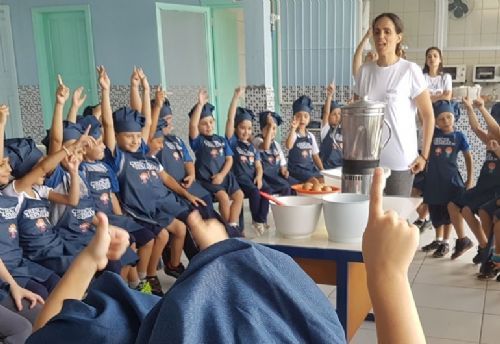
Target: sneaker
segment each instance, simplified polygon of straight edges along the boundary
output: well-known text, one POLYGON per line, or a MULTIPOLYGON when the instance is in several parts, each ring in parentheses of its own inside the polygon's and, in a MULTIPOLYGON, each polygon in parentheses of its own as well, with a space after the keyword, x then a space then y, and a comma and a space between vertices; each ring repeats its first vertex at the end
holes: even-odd
POLYGON ((498 268, 495 263, 494 263, 490 260, 489 259, 486 263, 482 264, 480 271, 480 272, 477 277, 478 279, 482 280, 486 280, 495 278, 500 272, 498 268))
POLYGON ((435 258, 441 258, 448 254, 449 252, 449 244, 447 243, 441 243, 437 249, 435 251, 432 256, 435 258))
POLYGON ((172 267, 170 263, 166 263, 164 267, 164 271, 166 274, 175 278, 179 278, 181 274, 185 271, 185 268, 183 264, 181 263, 176 267, 172 267))
POLYGON ((475 245, 472 242, 468 237, 465 237, 461 239, 456 239, 456 243, 455 246, 454 251, 451 256, 451 259, 455 259, 459 257, 475 245))
POLYGON ((152 294, 158 296, 162 297, 164 294, 159 280, 157 276, 147 276, 146 279, 147 281, 150 285, 152 294))
POLYGON ((257 235, 258 236, 262 235, 265 231, 265 227, 263 223, 253 222, 252 225, 252 227, 254 231, 257 235))
POLYGON ((432 229, 432 224, 430 220, 423 220, 417 219, 413 224, 419 228, 420 233, 422 233, 427 229, 432 229))
POLYGON ((475 265, 479 264, 483 262, 485 262, 488 257, 490 252, 489 251, 487 247, 483 248, 482 248, 479 246, 478 246, 476 255, 474 256, 472 260, 475 265))
POLYGON ((150 295, 152 294, 152 290, 151 286, 149 282, 145 280, 141 281, 140 280, 139 285, 133 289, 139 291, 142 293, 150 295))
POLYGON ((239 227, 240 226, 228 226, 230 225, 226 226, 226 230, 230 238, 242 238, 244 237, 243 232, 239 227))
POLYGON ((437 240, 435 240, 430 243, 422 247, 422 251, 425 252, 427 252, 438 249, 442 242, 437 240))

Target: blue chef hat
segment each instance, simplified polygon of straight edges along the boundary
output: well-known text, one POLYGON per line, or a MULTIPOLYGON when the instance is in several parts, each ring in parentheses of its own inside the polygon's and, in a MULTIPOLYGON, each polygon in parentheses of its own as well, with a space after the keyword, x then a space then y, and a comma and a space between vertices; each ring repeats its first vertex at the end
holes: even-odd
POLYGON ((340 108, 344 105, 343 104, 337 101, 332 100, 330 104, 330 112, 338 108, 340 108))
POLYGON ((500 124, 500 102, 498 102, 494 104, 491 110, 491 114, 492 116, 496 121, 496 122, 500 124))
MULTIPOLYGON (((200 119, 200 120, 206 117, 211 116, 213 117, 213 112, 215 108, 212 104, 208 103, 206 103, 203 107, 201 112, 200 119)), ((189 115, 190 118, 194 112, 196 108, 197 104, 190 110, 189 115)))
POLYGON ((64 121, 63 122, 63 142, 66 142, 70 140, 77 140, 81 137, 84 132, 84 128, 80 125, 82 124, 70 122, 66 120, 64 121))
POLYGON ((14 138, 5 140, 5 155, 9 158, 9 162, 12 169, 12 175, 16 178, 20 178, 27 174, 38 162, 43 155, 43 153, 37 148, 34 140, 30 138, 14 138))
POLYGON ((139 112, 128 107, 123 107, 113 112, 113 116, 114 128, 116 133, 127 132, 141 132, 144 125, 145 120, 143 116, 139 112))
POLYGON ((453 114, 456 120, 458 119, 456 113, 455 115, 455 110, 453 106, 449 101, 445 100, 439 100, 432 104, 433 105, 434 115, 436 119, 441 113, 448 112, 453 114))
POLYGON ((267 121, 268 115, 272 115, 271 116, 278 126, 280 126, 282 122, 282 118, 281 117, 278 113, 270 111, 264 111, 259 113, 259 119, 260 127, 261 131, 267 124, 267 121))
POLYGON ((102 126, 98 119, 94 116, 93 115, 91 116, 86 116, 77 118, 77 123, 81 125, 82 129, 85 131, 90 124, 91 127, 89 133, 89 135, 96 139, 100 138, 102 134, 102 126))
POLYGON ((256 117, 255 116, 252 110, 245 108, 241 107, 237 107, 236 112, 234 125, 235 127, 239 125, 242 121, 247 120, 254 121, 252 120, 256 117))
MULTIPOLYGON (((172 115, 172 112, 169 100, 167 99, 166 98, 161 108, 159 116, 160 118, 164 117, 168 115, 172 115)), ((152 98, 151 103, 151 108, 153 108, 155 104, 156 100, 152 98)))
POLYGON ((293 106, 293 112, 294 114, 298 112, 303 111, 310 113, 311 113, 313 109, 313 105, 312 100, 307 96, 303 95, 298 98, 298 99, 294 101, 293 106))
POLYGON ((164 136, 163 131, 163 129, 167 127, 168 125, 164 118, 159 118, 158 121, 156 129, 154 134, 154 138, 159 138, 164 136))

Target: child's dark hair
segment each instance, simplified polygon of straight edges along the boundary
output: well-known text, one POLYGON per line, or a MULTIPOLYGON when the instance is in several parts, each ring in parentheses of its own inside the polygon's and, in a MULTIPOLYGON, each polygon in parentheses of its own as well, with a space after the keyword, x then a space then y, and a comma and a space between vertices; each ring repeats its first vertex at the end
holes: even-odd
POLYGON ((441 50, 437 47, 433 47, 435 46, 428 48, 425 53, 425 57, 426 61, 423 68, 423 73, 429 73, 429 67, 427 64, 427 56, 430 51, 434 50, 438 52, 440 58, 440 62, 438 68, 438 74, 442 74, 443 71, 442 54, 441 50))
MULTIPOLYGON (((402 21, 399 16, 394 13, 386 12, 388 13, 383 13, 377 16, 372 22, 372 31, 375 32, 375 25, 378 20, 382 18, 386 17, 392 21, 395 27, 397 35, 398 34, 402 34, 404 29, 404 26, 402 21)), ((395 54, 399 57, 405 58, 406 56, 402 46, 403 41, 402 40, 396 46, 395 54)))

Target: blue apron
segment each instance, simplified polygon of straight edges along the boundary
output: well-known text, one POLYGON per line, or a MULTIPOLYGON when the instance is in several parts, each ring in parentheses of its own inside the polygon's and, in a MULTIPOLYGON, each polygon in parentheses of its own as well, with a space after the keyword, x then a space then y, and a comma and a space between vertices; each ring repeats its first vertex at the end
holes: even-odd
POLYGON ((35 262, 55 272, 61 277, 69 267, 74 258, 65 248, 65 244, 54 228, 49 219, 49 201, 44 199, 37 199, 25 198, 23 207, 18 218, 20 244, 23 250, 23 255, 30 260, 35 262))
POLYGON ((231 140, 231 147, 233 151, 233 162, 232 169, 235 176, 237 180, 239 185, 244 188, 250 189, 257 187, 253 181, 256 175, 255 163, 257 160, 257 152, 253 144, 244 142, 235 138, 231 140))
POLYGON ((35 263, 23 258, 19 242, 18 223, 17 219, 18 213, 16 209, 18 202, 17 197, 8 197, 2 195, 0 198, 0 257, 7 268, 9 272, 20 286, 25 287, 28 281, 32 279, 36 281, 43 282, 50 278, 53 272, 35 263))
POLYGON ((500 159, 496 156, 494 152, 487 150, 485 160, 482 166, 479 177, 477 182, 476 187, 486 191, 487 190, 495 189, 500 191, 500 159))
POLYGON ((269 150, 259 150, 262 165, 263 169, 263 183, 270 193, 275 194, 290 194, 290 185, 288 181, 280 174, 281 162, 280 157, 280 153, 274 140, 271 145, 269 150))
POLYGON ((200 182, 202 186, 213 194, 217 193, 218 191, 225 190, 230 195, 239 190, 239 186, 235 177, 230 171, 221 184, 218 185, 212 184, 212 176, 220 172, 226 160, 226 157, 224 153, 224 148, 227 143, 223 137, 217 135, 209 136, 199 135, 204 138, 200 148, 195 151, 196 160, 195 163, 196 177, 200 182))
POLYGON ((139 151, 134 153, 128 152, 124 152, 124 162, 122 170, 117 175, 120 187, 120 195, 122 202, 126 205, 128 212, 140 220, 151 223, 153 221, 163 228, 167 227, 176 217, 190 210, 186 202, 165 186, 158 174, 159 162, 154 158, 146 156, 143 152, 139 151))
POLYGON ((95 210, 103 212, 107 215, 109 223, 126 230, 130 233, 143 229, 143 227, 132 219, 126 216, 118 215, 114 215, 111 199, 111 181, 108 173, 101 171, 94 171, 86 169, 84 164, 83 166, 87 180, 86 181, 90 194, 95 203, 95 210))
POLYGON ((338 143, 341 142, 341 130, 339 127, 335 135, 335 142, 334 139, 334 127, 330 127, 328 133, 322 141, 320 147, 320 151, 319 155, 323 163, 324 169, 331 169, 342 165, 343 160, 343 156, 342 149, 338 143))
MULTIPOLYGON (((157 157, 167 173, 175 179, 179 183, 181 183, 186 174, 185 169, 185 160, 182 147, 180 143, 180 138, 173 135, 166 135, 164 142, 164 146, 157 157)), ((195 180, 187 191, 195 196, 211 202, 211 194, 195 180)))
POLYGON ((427 166, 426 177, 424 181, 424 203, 434 205, 445 205, 450 201, 459 195, 465 190, 465 186, 459 171, 457 163, 457 159, 459 151, 457 137, 457 132, 453 132, 445 135, 440 129, 435 129, 430 152, 429 161, 427 166))
POLYGON ((66 207, 62 216, 59 220, 56 226, 70 254, 75 255, 79 253, 84 247, 86 247, 92 238, 95 232, 95 228, 92 223, 95 213, 93 200, 90 196, 80 197, 79 203, 76 207, 66 206, 66 207))
POLYGON ((297 137, 292 148, 289 152, 288 159, 288 167, 290 174, 293 178, 297 179, 299 183, 304 182, 313 177, 322 177, 315 165, 312 156, 312 139, 309 138, 309 135, 303 136, 299 136, 297 133, 297 137))

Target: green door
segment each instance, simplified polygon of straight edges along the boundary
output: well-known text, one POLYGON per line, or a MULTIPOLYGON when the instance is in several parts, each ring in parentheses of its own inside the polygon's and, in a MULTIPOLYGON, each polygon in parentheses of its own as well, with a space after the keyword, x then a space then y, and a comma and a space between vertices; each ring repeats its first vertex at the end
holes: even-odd
MULTIPOLYGON (((87 95, 86 105, 98 103, 96 76, 89 6, 62 6, 62 7, 36 8, 32 10, 34 32, 41 99, 45 127, 50 127, 55 98, 55 93, 57 86, 57 74, 61 74, 65 83, 72 91, 78 87, 83 86, 87 95)), ((66 112, 71 104, 68 100, 65 108, 66 112)))
POLYGON ((235 88, 240 85, 245 87, 245 47, 243 17, 243 10, 240 8, 217 8, 212 9, 213 19, 213 32, 215 80, 216 94, 216 104, 219 109, 218 114, 219 115, 217 124, 219 133, 224 133, 228 110, 235 88))

